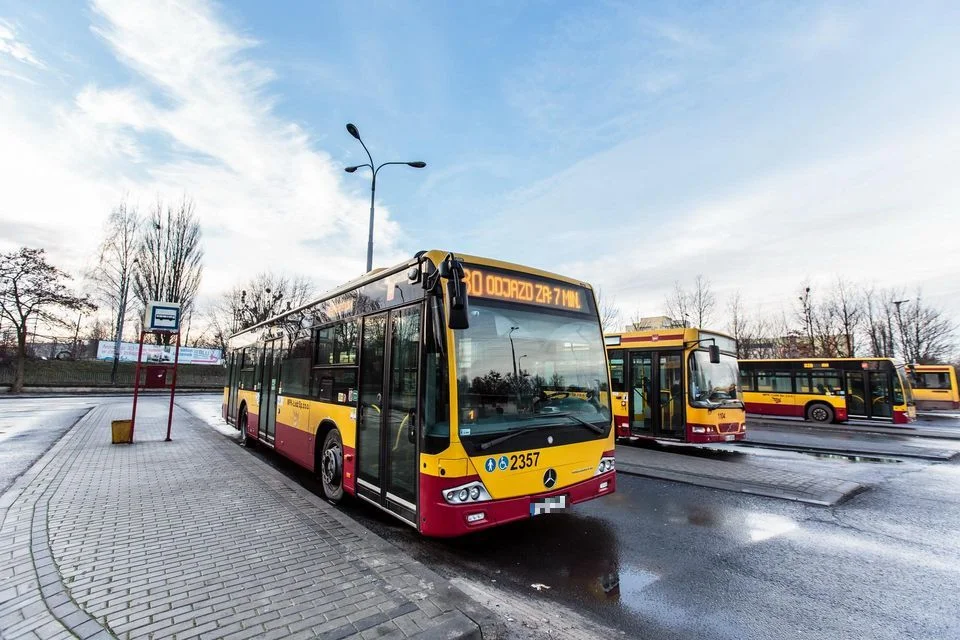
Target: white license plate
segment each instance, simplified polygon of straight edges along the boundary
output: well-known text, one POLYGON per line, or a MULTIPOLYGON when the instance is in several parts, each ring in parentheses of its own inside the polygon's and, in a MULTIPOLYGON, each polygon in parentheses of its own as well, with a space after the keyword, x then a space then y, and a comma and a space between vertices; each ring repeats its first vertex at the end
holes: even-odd
POLYGON ((533 516, 545 514, 566 509, 568 504, 566 495, 561 495, 533 501, 530 504, 530 515, 533 516))
POLYGON ((726 441, 733 441, 735 440, 735 436, 733 435, 726 435, 725 438, 726 441))

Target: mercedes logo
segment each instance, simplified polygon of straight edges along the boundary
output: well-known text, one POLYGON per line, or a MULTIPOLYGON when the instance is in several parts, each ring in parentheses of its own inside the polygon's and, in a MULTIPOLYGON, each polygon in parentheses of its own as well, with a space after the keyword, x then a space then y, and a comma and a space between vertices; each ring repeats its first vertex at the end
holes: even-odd
POLYGON ((557 480, 557 475, 555 470, 551 468, 546 471, 543 477, 543 483, 546 488, 552 488, 555 484, 557 480))

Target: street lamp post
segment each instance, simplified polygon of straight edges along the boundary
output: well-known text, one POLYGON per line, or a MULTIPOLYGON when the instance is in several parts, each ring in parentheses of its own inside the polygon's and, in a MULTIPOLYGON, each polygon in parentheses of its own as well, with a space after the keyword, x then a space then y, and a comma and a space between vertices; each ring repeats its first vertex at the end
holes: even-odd
POLYGON ((364 167, 368 167, 372 170, 371 193, 369 226, 366 271, 372 271, 373 241, 374 217, 374 208, 376 181, 378 171, 383 167, 389 165, 406 165, 410 167, 419 169, 426 167, 426 163, 421 161, 397 162, 387 162, 379 165, 375 165, 372 156, 361 138, 357 127, 350 122, 346 126, 348 133, 360 142, 368 156, 369 163, 347 167, 344 170, 349 173, 353 173, 358 169, 364 167))

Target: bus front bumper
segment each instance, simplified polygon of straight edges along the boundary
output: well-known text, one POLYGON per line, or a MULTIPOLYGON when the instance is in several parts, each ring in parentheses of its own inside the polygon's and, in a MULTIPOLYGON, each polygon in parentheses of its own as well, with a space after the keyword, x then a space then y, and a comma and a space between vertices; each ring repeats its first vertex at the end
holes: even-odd
MULTIPOLYGON (((508 523, 546 514, 561 512, 573 505, 606 495, 614 493, 616 486, 616 471, 610 471, 581 482, 552 491, 529 496, 487 501, 464 505, 451 505, 441 499, 431 501, 427 511, 421 507, 420 533, 433 537, 454 537, 508 523)), ((447 483, 441 483, 439 478, 423 475, 421 486, 422 494, 440 497, 447 483)), ((464 483, 479 478, 460 478, 464 483)))

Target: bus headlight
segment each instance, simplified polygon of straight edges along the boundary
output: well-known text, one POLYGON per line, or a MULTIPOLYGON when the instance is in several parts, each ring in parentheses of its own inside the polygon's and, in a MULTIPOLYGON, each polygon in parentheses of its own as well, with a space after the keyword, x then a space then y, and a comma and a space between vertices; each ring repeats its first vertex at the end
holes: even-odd
POLYGON ((485 488, 482 482, 476 481, 457 487, 444 490, 442 494, 447 503, 456 505, 487 501, 491 500, 492 498, 485 488))
POLYGON ((615 459, 612 457, 602 457, 597 469, 595 475, 598 475, 612 471, 615 469, 615 459))

